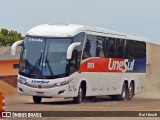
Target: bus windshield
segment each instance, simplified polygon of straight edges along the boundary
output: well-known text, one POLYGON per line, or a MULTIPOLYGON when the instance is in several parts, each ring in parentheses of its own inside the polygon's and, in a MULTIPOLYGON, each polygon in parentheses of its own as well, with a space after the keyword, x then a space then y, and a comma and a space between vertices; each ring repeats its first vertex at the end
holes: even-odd
POLYGON ((68 60, 67 62, 66 57, 67 49, 71 43, 71 39, 69 38, 50 38, 32 37, 25 37, 23 48, 21 55, 20 62, 20 73, 27 76, 35 78, 54 78, 59 76, 64 77, 67 71, 68 60))

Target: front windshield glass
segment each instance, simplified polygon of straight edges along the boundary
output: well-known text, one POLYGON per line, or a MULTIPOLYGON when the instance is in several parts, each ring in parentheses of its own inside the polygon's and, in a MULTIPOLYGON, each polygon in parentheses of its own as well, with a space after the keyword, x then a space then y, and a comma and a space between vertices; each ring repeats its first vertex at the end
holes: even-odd
POLYGON ((51 75, 54 76, 52 75, 57 75, 64 74, 66 71, 66 67, 67 63, 66 56, 67 50, 70 44, 71 44, 71 40, 69 39, 47 39, 46 49, 45 50, 45 54, 43 66, 44 69, 42 69, 43 73, 42 74, 47 76, 51 75), (44 67, 44 66, 47 68, 46 70, 44 67))
POLYGON ((60 76, 65 76, 66 72, 66 69, 68 62, 66 59, 66 57, 67 49, 71 43, 71 39, 69 38, 49 38, 31 37, 25 37, 22 54, 21 53, 20 66, 20 73, 30 76, 34 77, 35 76, 51 77, 60 76))

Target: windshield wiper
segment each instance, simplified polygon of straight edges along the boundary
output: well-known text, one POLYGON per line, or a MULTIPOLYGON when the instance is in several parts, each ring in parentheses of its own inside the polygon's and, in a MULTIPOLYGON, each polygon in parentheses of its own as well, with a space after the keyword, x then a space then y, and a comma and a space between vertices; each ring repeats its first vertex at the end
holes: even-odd
MULTIPOLYGON (((45 58, 45 63, 47 63, 51 76, 53 76, 53 73, 49 61, 48 61, 48 52, 47 51, 46 58, 45 58)), ((46 65, 46 64, 45 65, 46 65)))
POLYGON ((34 70, 37 65, 40 66, 41 61, 42 57, 43 50, 42 52, 41 50, 41 54, 39 59, 37 59, 37 60, 31 69, 30 68, 29 74, 34 70))

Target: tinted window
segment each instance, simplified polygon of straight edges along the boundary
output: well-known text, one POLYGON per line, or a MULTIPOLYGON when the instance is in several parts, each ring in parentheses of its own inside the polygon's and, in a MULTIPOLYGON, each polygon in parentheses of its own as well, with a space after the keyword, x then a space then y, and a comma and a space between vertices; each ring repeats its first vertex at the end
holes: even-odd
POLYGON ((135 46, 134 48, 135 44, 135 41, 129 40, 127 40, 126 43, 126 53, 125 57, 129 59, 134 59, 135 57, 135 46))
POLYGON ((135 57, 136 59, 140 59, 145 58, 146 54, 146 46, 145 42, 137 41, 135 43, 135 57))
POLYGON ((73 42, 81 42, 81 44, 75 48, 72 54, 72 58, 70 62, 70 65, 69 74, 71 74, 77 71, 78 68, 79 70, 79 67, 81 59, 82 50, 85 36, 85 33, 81 33, 77 34, 73 39, 73 42))
POLYGON ((97 36, 96 47, 96 57, 104 57, 105 55, 104 56, 105 46, 105 38, 103 37, 97 36))
POLYGON ((74 42, 81 42, 81 45, 77 46, 76 49, 78 53, 78 59, 79 63, 81 59, 82 50, 84 42, 85 34, 86 33, 80 33, 74 37, 74 42))
POLYGON ((105 38, 106 49, 105 50, 105 56, 108 58, 114 58, 116 55, 116 49, 115 42, 115 38, 105 38))
POLYGON ((124 50, 125 40, 121 39, 116 39, 116 58, 124 58, 124 50))
POLYGON ((146 54, 146 43, 145 42, 137 41, 130 40, 126 40, 126 47, 125 54, 126 52, 125 56, 126 58, 131 59, 140 59, 145 58, 146 54))
POLYGON ((90 57, 96 57, 96 36, 91 35, 87 35, 87 36, 84 48, 83 55, 83 59, 90 57))
POLYGON ((117 38, 105 37, 99 36, 87 35, 87 39, 85 43, 84 50, 83 59, 90 57, 99 57, 114 58, 118 58, 135 59, 140 59, 145 58, 146 54, 146 43, 141 41, 130 40, 126 40, 117 38))

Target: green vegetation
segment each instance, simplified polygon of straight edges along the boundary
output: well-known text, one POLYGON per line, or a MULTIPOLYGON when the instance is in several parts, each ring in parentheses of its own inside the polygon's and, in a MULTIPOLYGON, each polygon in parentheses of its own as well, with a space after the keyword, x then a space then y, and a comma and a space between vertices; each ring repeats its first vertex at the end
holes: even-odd
POLYGON ((19 34, 18 32, 13 30, 9 30, 5 28, 2 28, 0 31, 0 46, 10 46, 16 41, 24 39, 23 38, 20 32, 19 34))

